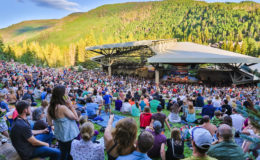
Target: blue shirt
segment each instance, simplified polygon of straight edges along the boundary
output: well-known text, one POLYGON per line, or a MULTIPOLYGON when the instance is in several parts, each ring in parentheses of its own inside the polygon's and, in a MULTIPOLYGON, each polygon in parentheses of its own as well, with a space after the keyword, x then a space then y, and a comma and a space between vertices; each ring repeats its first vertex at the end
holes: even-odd
POLYGON ((0 103, 0 106, 1 108, 6 110, 6 112, 9 112, 8 104, 3 101, 0 103))
POLYGON ((87 104, 86 111, 88 116, 91 116, 96 114, 96 109, 98 109, 98 104, 96 103, 87 103, 86 106, 87 104))
POLYGON ((131 154, 123 156, 119 156, 116 160, 151 160, 147 155, 146 153, 143 153, 136 151, 132 152, 131 154))
POLYGON ((105 104, 110 104, 110 98, 112 98, 112 96, 110 95, 105 95, 103 98, 105 102, 105 104))
POLYGON ((210 119, 214 116, 215 108, 211 105, 205 105, 202 110, 202 116, 207 115, 211 118, 210 119))

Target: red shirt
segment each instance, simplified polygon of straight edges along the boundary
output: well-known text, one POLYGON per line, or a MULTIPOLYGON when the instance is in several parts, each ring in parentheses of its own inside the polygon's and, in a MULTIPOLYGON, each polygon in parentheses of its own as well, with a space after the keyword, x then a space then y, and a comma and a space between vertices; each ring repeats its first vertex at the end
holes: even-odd
POLYGON ((140 127, 144 127, 145 129, 145 127, 150 125, 152 114, 150 113, 142 113, 140 116, 140 127))

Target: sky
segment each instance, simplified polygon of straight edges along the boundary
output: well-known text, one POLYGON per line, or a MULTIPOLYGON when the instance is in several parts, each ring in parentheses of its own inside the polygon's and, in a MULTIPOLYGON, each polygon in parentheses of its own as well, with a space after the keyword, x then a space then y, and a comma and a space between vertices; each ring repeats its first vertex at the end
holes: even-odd
MULTIPOLYGON (((152 0, 0 0, 0 28, 4 28, 17 23, 27 20, 50 19, 58 19, 66 16, 71 13, 76 12, 86 12, 92 9, 105 4, 122 3, 127 2, 150 1, 152 0)), ((238 2, 241 0, 204 0, 210 2, 223 2, 227 1, 232 2, 238 2)), ((253 0, 255 1, 260 3, 260 0, 253 0)))

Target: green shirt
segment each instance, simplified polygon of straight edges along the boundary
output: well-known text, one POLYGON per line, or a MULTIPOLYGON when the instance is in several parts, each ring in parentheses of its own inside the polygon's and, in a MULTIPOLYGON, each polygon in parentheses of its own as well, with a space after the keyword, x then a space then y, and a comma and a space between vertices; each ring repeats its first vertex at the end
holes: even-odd
POLYGON ((217 118, 215 117, 217 116, 214 116, 211 121, 211 123, 217 126, 219 126, 222 122, 222 120, 217 118))
POLYGON ((214 157, 218 159, 225 160, 246 160, 245 155, 241 147, 240 147, 233 141, 224 141, 217 144, 211 146, 207 153, 209 156, 214 157))
POLYGON ((151 114, 152 113, 156 113, 157 112, 157 108, 160 103, 161 102, 157 100, 154 100, 150 101, 151 114))
POLYGON ((191 156, 191 157, 183 159, 186 160, 218 160, 216 159, 208 156, 204 157, 204 158, 191 156))

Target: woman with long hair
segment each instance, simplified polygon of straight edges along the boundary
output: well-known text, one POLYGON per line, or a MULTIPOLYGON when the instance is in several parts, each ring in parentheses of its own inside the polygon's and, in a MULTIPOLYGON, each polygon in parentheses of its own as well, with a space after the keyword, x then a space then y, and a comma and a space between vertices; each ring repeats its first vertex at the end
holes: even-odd
POLYGON ((191 122, 191 123, 195 121, 196 120, 195 111, 195 110, 192 103, 191 102, 188 106, 188 110, 186 116, 187 114, 186 120, 187 122, 191 122))
POLYGON ((127 155, 131 153, 135 150, 134 146, 137 134, 137 126, 136 121, 132 118, 125 118, 118 121, 114 129, 112 128, 113 118, 114 120, 114 115, 110 115, 110 118, 104 134, 105 147, 107 151, 108 159, 108 160, 112 160, 116 159, 119 155, 127 155))
POLYGON ((171 137, 169 140, 168 138, 166 143, 167 147, 166 156, 165 153, 165 144, 163 143, 161 147, 161 151, 163 154, 164 160, 166 157, 166 160, 176 160, 183 159, 184 157, 183 152, 184 154, 184 141, 181 137, 181 133, 180 129, 176 128, 173 128, 172 132, 171 130, 171 137))
POLYGON ((61 151, 61 159, 66 160, 71 160, 72 158, 70 154, 71 144, 73 139, 74 139, 78 136, 79 132, 76 122, 78 120, 78 116, 74 107, 69 99, 67 95, 65 95, 65 87, 60 85, 61 86, 56 86, 53 90, 48 111, 48 116, 47 118, 49 125, 54 125, 54 130, 55 136, 59 143, 59 147, 61 151))

